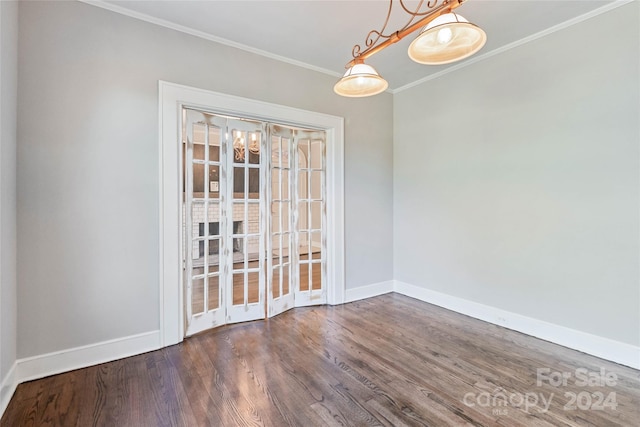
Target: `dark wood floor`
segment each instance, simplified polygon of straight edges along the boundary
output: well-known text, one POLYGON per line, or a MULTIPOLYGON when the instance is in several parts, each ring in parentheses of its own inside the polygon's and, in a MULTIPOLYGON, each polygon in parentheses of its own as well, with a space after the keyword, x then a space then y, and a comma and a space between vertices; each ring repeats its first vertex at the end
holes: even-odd
POLYGON ((481 425, 486 426, 639 426, 640 417, 640 372, 467 317, 395 293, 335 307, 297 308, 269 320, 226 326, 189 338, 184 343, 161 350, 19 385, 1 421, 0 426, 317 426, 350 425, 421 426, 481 425), (553 385, 545 378, 556 378, 568 372, 567 385, 553 385), (580 371, 593 378, 591 385, 579 385, 580 371), (549 369, 541 384, 537 385, 537 369, 549 369), (610 385, 593 383, 603 372, 610 385), (526 409, 522 401, 534 402, 534 394, 540 402, 526 409), (552 403, 546 412, 542 398, 552 403))

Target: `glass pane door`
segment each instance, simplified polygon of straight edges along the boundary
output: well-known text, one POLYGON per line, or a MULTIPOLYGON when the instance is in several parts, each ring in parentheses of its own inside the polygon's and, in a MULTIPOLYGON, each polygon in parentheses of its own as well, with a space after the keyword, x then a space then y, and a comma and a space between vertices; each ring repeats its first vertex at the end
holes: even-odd
POLYGON ((183 189, 183 252, 184 256, 186 313, 187 335, 225 323, 225 311, 222 303, 225 289, 221 284, 221 263, 220 250, 225 247, 227 239, 221 233, 221 225, 222 210, 221 195, 225 188, 223 182, 221 190, 219 177, 224 173, 224 165, 221 161, 221 150, 223 131, 226 126, 225 120, 193 110, 183 109, 183 168, 184 172, 183 189))
POLYGON ((263 159, 266 146, 266 126, 259 122, 228 119, 227 144, 227 169, 230 173, 227 177, 227 197, 230 203, 226 204, 227 231, 232 243, 227 249, 229 270, 228 279, 231 286, 227 298, 227 323, 253 320, 265 317, 265 277, 260 272, 265 270, 265 234, 263 224, 265 197, 265 192, 263 159))
POLYGON ((270 245, 267 263, 268 289, 268 312, 269 318, 295 306, 294 301, 294 289, 292 273, 293 272, 292 263, 294 255, 292 254, 294 229, 293 224, 294 203, 293 202, 293 178, 295 171, 292 157, 293 131, 288 128, 273 125, 270 127, 271 141, 270 172, 271 177, 270 194, 271 219, 270 224, 270 245))
POLYGON ((223 324, 253 320, 275 315, 296 306, 326 303, 326 279, 325 133, 230 117, 184 108, 182 133, 183 141, 183 241, 186 336, 223 324))
POLYGON ((326 145, 325 132, 297 131, 294 141, 295 157, 297 168, 296 192, 297 213, 295 217, 297 269, 298 284, 295 297, 296 306, 300 306, 326 303, 327 295, 325 283, 326 273, 326 196, 326 145))
POLYGON ((264 216, 265 192, 263 158, 266 128, 260 122, 238 120, 185 108, 183 112, 183 165, 184 175, 183 198, 183 238, 186 336, 223 324, 265 318, 265 277, 259 273, 265 270, 265 247, 264 216))

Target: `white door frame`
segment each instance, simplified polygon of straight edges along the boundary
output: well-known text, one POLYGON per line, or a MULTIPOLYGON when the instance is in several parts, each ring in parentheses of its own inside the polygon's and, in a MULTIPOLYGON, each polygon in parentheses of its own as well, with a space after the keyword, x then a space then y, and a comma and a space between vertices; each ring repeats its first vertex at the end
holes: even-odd
POLYGON ((184 337, 184 311, 182 261, 181 182, 180 166, 181 162, 181 143, 180 139, 181 109, 185 106, 241 117, 325 130, 327 139, 326 164, 327 228, 327 302, 332 305, 345 303, 344 238, 344 118, 229 95, 167 82, 159 81, 159 198, 159 303, 161 348, 181 342, 184 337))

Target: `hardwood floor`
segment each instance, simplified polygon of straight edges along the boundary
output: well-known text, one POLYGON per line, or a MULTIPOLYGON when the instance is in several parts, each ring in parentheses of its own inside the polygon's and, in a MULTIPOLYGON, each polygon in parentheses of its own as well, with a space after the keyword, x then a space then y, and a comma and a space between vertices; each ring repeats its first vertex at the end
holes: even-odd
POLYGON ((226 326, 191 337, 180 345, 19 385, 1 421, 0 426, 326 426, 449 426, 453 425, 512 426, 638 426, 640 419, 640 371, 616 364, 455 313, 397 294, 389 294, 344 305, 298 308, 268 320, 226 326), (553 383, 565 373, 566 385, 553 383), (589 384, 580 383, 583 376, 589 377, 589 384))

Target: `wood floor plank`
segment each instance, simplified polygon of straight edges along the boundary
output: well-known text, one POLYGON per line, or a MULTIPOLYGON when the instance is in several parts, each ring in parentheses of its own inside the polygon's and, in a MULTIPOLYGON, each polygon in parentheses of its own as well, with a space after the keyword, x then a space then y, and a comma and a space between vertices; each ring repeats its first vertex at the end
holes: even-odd
POLYGON ((294 309, 268 320, 229 325, 190 337, 176 346, 19 385, 0 422, 0 427, 47 426, 153 426, 394 426, 640 426, 640 371, 632 369, 439 308, 398 294, 389 294, 348 304, 294 309), (574 381, 577 368, 595 374, 603 370, 616 376, 615 384, 583 386, 574 381), (612 394, 616 407, 568 409, 572 396, 581 396, 583 403, 597 398, 597 393, 612 394), (537 369, 572 375, 572 381, 560 386, 538 381, 537 369), (524 405, 524 399, 535 396, 548 398, 548 407, 524 405))

